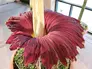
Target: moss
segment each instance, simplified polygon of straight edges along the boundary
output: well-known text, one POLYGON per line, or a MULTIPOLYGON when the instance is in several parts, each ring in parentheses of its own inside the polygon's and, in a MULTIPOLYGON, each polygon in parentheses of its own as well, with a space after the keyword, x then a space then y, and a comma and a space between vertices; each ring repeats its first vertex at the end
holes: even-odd
MULTIPOLYGON (((19 69, 37 69, 35 65, 31 64, 30 64, 26 67, 25 65, 24 67, 23 61, 24 63, 23 53, 24 49, 22 48, 20 49, 19 49, 14 57, 14 62, 18 68, 19 69)), ((65 67, 62 63, 61 64, 59 60, 58 64, 57 69, 68 69, 69 67, 69 63, 68 61, 68 65, 66 66, 65 67)), ((47 69, 42 65, 41 68, 43 69, 47 69)))

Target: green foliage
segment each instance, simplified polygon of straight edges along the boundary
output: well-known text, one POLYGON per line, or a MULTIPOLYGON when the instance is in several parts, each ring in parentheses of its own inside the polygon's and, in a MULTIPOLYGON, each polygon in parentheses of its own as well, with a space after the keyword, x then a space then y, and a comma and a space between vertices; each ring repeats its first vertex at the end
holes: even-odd
POLYGON ((35 66, 33 64, 29 64, 26 68, 26 66, 24 66, 24 62, 23 59, 24 61, 23 54, 24 49, 23 48, 19 50, 18 50, 15 56, 14 57, 14 61, 18 68, 21 69, 35 69, 35 66))
MULTIPOLYGON (((31 64, 30 64, 26 67, 24 64, 23 51, 25 50, 22 48, 20 49, 19 49, 14 57, 14 62, 17 66, 19 69, 37 69, 35 65, 31 64)), ((67 66, 64 66, 64 65, 60 63, 60 60, 58 63, 57 69, 68 69, 69 67, 69 61, 68 64, 67 66)), ((43 69, 47 69, 42 65, 41 68, 43 69)))

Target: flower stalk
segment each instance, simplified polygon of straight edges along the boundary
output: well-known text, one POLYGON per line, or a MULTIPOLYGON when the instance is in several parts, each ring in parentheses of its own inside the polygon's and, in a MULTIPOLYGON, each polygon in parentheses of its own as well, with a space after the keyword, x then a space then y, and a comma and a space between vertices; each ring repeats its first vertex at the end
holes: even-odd
MULTIPOLYGON (((34 37, 37 37, 45 35, 44 34, 44 0, 30 0, 30 8, 32 8, 33 18, 33 33, 34 37)), ((41 62, 40 56, 37 63, 38 68, 41 69, 41 63, 40 60, 41 62)))

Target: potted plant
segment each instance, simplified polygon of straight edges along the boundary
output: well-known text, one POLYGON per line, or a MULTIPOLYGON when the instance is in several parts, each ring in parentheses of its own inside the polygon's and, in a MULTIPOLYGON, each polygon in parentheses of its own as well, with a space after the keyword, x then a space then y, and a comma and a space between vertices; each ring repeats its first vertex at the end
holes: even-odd
MULTIPOLYGON (((59 67, 63 69, 68 69, 70 64, 70 61, 72 61, 76 60, 76 56, 78 53, 77 49, 76 51, 76 46, 79 46, 80 48, 84 48, 84 45, 81 43, 84 41, 82 35, 83 37, 82 33, 84 29, 81 26, 79 22, 81 22, 80 21, 70 17, 65 16, 56 12, 50 11, 45 11, 46 16, 44 17, 48 19, 47 21, 54 19, 53 21, 49 22, 44 22, 46 23, 46 27, 41 24, 40 24, 40 28, 39 25, 38 24, 33 25, 33 28, 32 25, 32 13, 30 12, 24 14, 19 16, 20 17, 11 17, 6 24, 13 33, 9 38, 7 42, 7 44, 11 44, 11 45, 10 49, 13 50, 17 49, 17 50, 14 54, 12 58, 11 65, 11 69, 13 69, 15 64, 16 64, 17 68, 24 69, 30 68, 31 69, 37 68, 37 69, 41 69, 41 66, 44 69, 45 66, 47 69, 51 69, 54 64, 56 68, 59 69, 59 67), (32 37, 33 31, 36 27, 38 31, 39 28, 40 30, 39 32, 42 33, 42 31, 44 28, 45 27, 46 32, 44 38, 43 36, 37 37, 32 37), (36 64, 39 59, 40 56, 41 61, 39 61, 38 67, 41 62, 40 68, 37 67, 36 64), (38 25, 37 27, 34 25, 38 25), (75 30, 77 29, 78 31, 75 30), (53 19, 52 17, 53 15, 53 19), (60 19, 61 17, 61 21, 60 19), (66 27, 67 25, 67 29, 66 27), (42 29, 40 29, 41 27, 42 29), (52 24, 49 24, 50 23, 52 24), (75 25, 76 24, 78 25, 75 25), (70 34, 67 34, 68 33, 70 34), (40 38, 41 37, 43 38, 40 38), (70 37, 72 38, 69 38, 70 37), (79 38, 76 38, 77 37, 79 38)), ((40 18, 40 19, 41 21, 40 23, 44 23, 42 22, 44 19, 44 18, 40 18)), ((37 22, 37 20, 35 18, 34 21, 37 22)), ((35 16, 38 17, 38 20, 39 18, 37 15, 35 16)), ((43 6, 38 7, 40 8, 43 6)), ((32 11, 35 12, 36 14, 36 11, 32 11)), ((37 10, 36 8, 35 10, 37 10)), ((41 8, 40 10, 42 10, 41 8)), ((39 22, 39 20, 38 21, 39 22)))

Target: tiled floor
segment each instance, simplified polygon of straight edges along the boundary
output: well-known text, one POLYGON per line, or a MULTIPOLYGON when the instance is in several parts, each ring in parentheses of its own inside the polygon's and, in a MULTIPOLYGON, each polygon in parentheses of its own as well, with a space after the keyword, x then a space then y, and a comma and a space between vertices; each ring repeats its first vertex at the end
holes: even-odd
MULTIPOLYGON (((0 47, 3 46, 5 47, 0 48, 0 69, 9 69, 10 58, 12 53, 11 51, 10 53, 9 46, 7 45, 5 45, 4 41, 7 39, 10 34, 10 32, 5 25, 5 21, 11 16, 14 15, 12 16, 19 14, 17 13, 23 12, 28 10, 27 6, 19 4, 13 3, 9 4, 1 6, 0 7, 0 25, 1 27, 2 25, 2 29, 0 26, 0 40, 2 43, 0 43, 0 47)), ((75 69, 92 69, 92 49, 91 51, 92 47, 92 35, 86 34, 84 35, 85 41, 85 48, 81 50, 79 50, 80 54, 81 55, 76 56, 78 57, 78 62, 76 63, 74 63, 75 69)))

